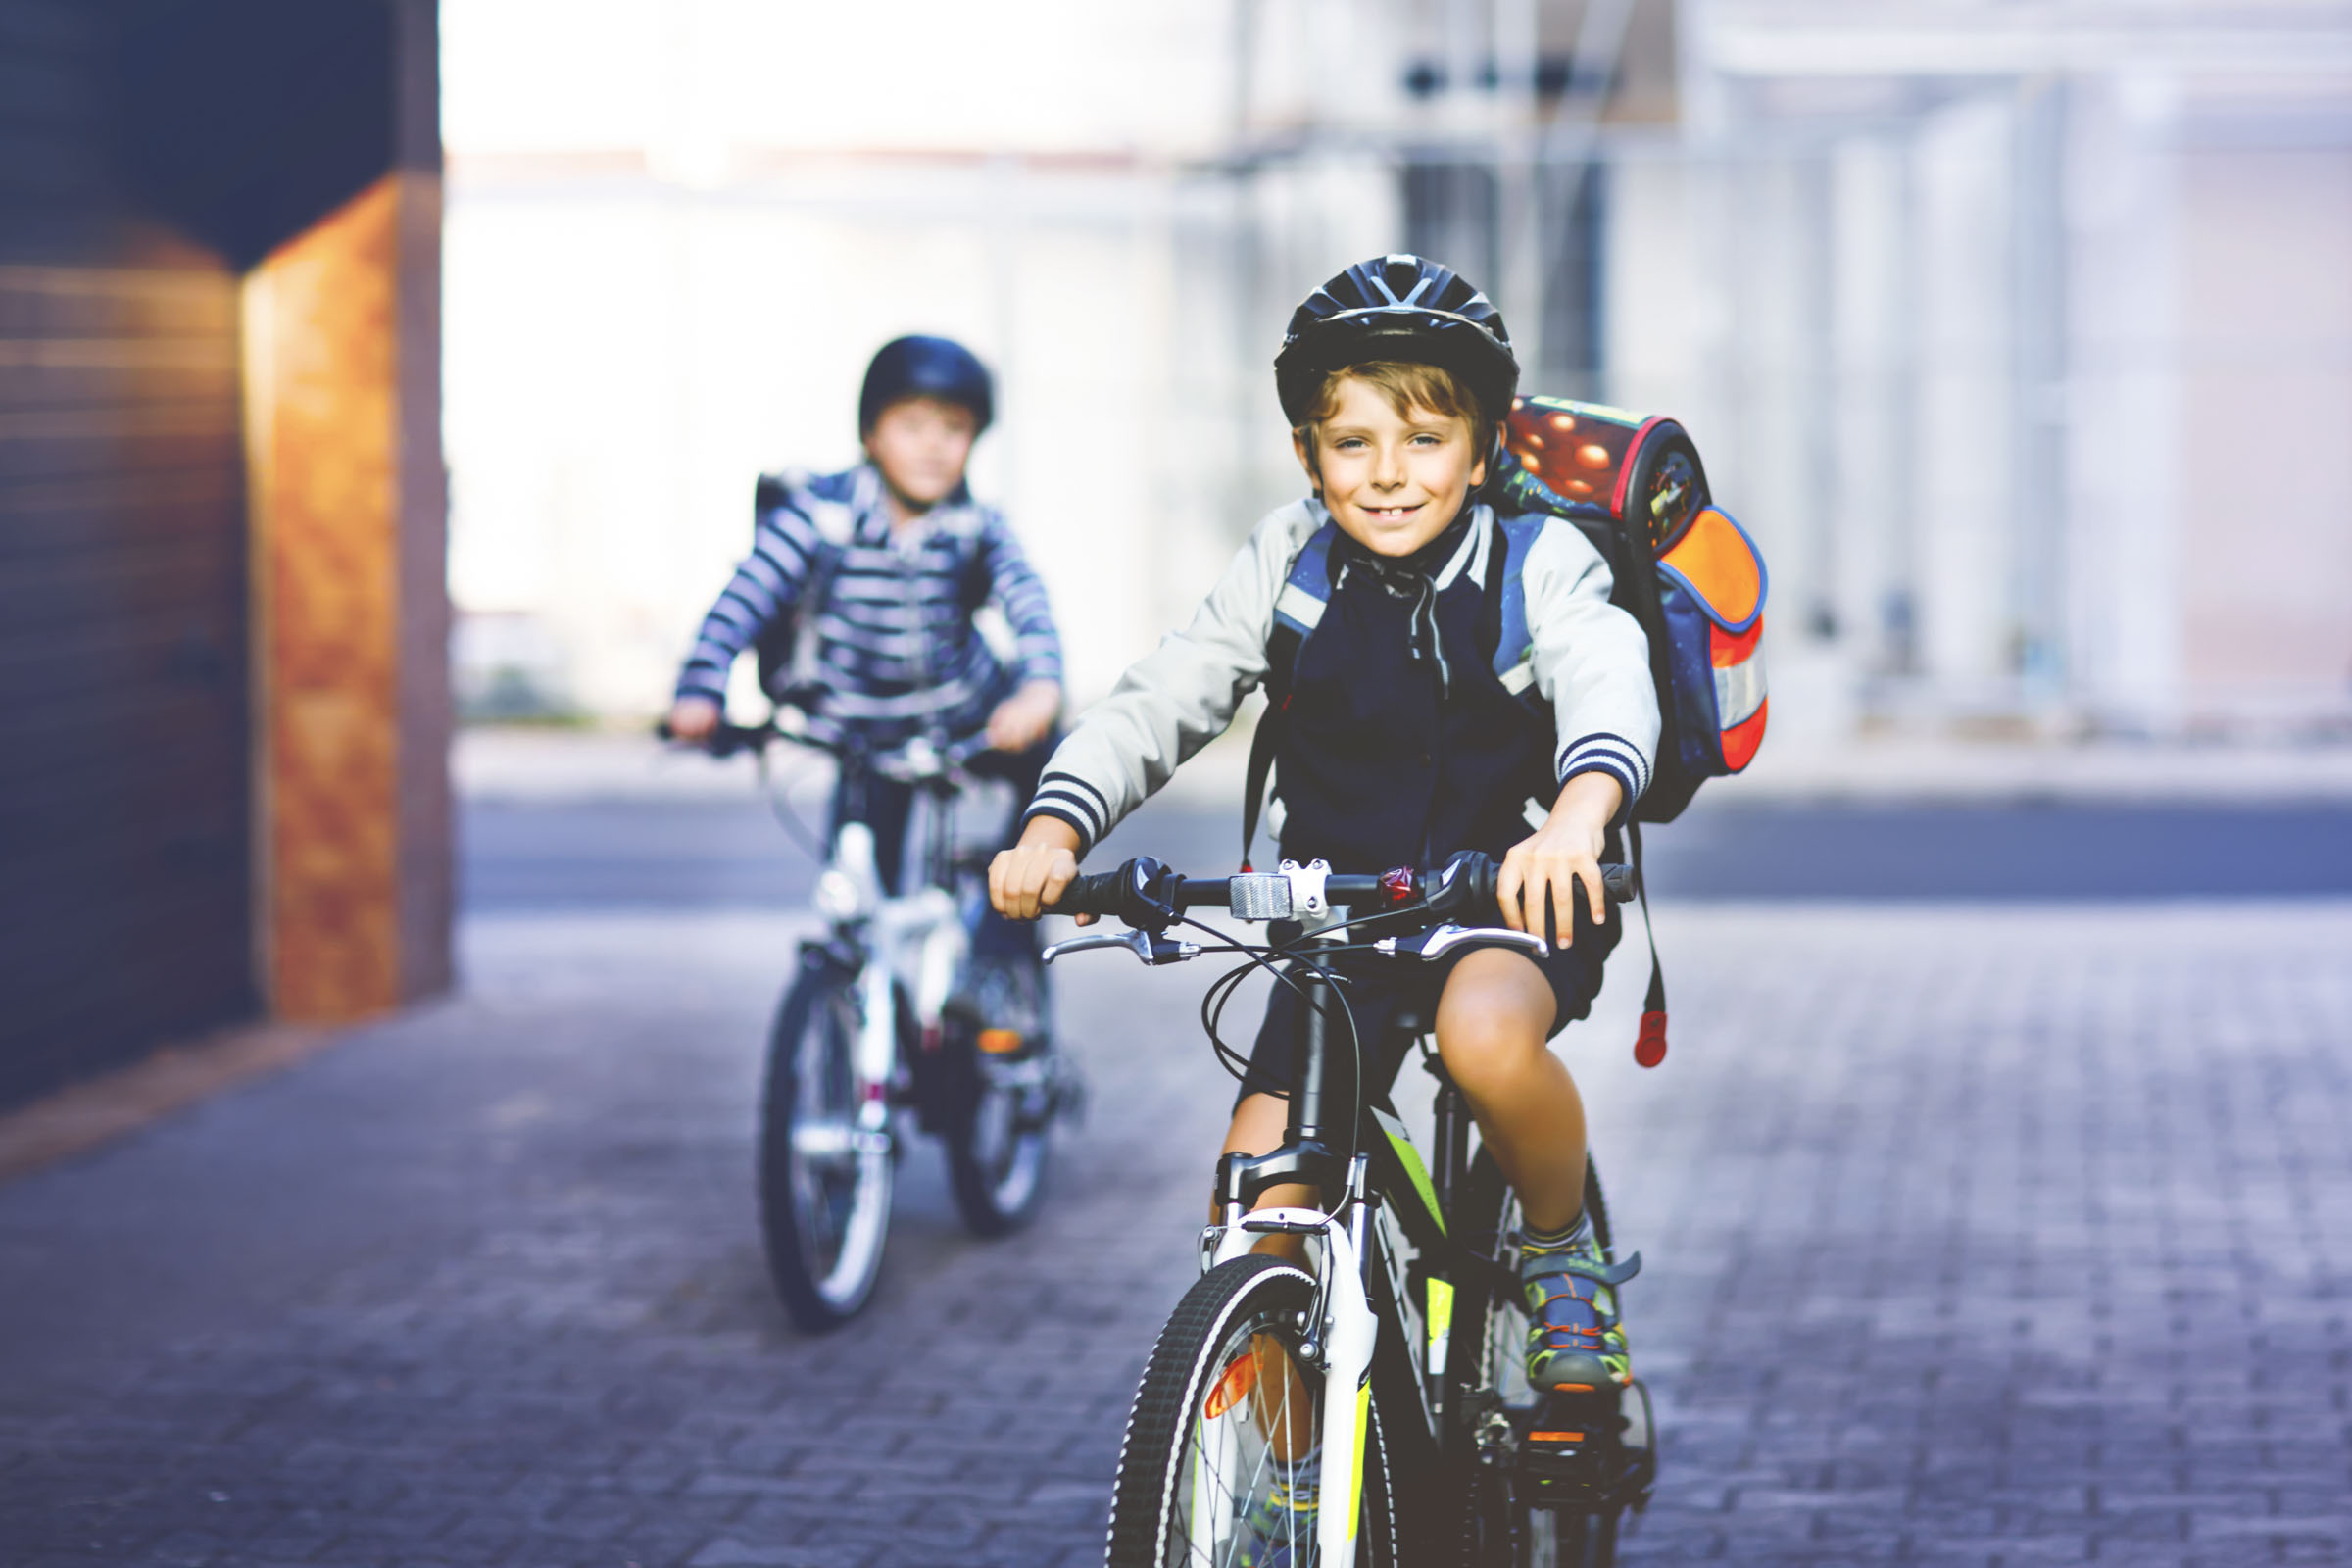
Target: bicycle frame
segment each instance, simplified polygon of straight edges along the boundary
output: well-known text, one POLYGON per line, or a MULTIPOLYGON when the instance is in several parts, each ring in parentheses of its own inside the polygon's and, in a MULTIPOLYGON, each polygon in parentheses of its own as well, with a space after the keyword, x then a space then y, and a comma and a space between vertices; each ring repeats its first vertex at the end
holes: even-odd
MULTIPOLYGON (((899 895, 885 894, 871 827, 860 821, 836 824, 830 858, 818 879, 812 903, 833 929, 824 946, 855 968, 860 1024, 852 1063, 858 1102, 858 1127, 861 1134, 880 1135, 886 1155, 892 1109, 892 1090, 901 1064, 897 998, 903 986, 920 1032, 932 1039, 969 952, 969 933, 949 884, 954 868, 953 787, 943 782, 919 788, 917 830, 924 847, 924 873, 918 886, 899 895)), ((843 768, 863 765, 858 759, 843 758, 843 768)))
MULTIPOLYGON (((1306 1037, 1295 1057, 1284 1145, 1260 1156, 1226 1154, 1217 1163, 1221 1216, 1212 1247, 1203 1247, 1208 1269, 1246 1254, 1263 1235, 1296 1235, 1319 1244, 1318 1295, 1308 1350, 1323 1370, 1322 1445, 1326 1455, 1348 1455, 1347 1507, 1318 1509, 1316 1525, 1320 1560, 1333 1564, 1353 1562, 1374 1360, 1380 1326, 1370 1296, 1377 1201, 1368 1186, 1368 1156, 1351 1148, 1359 1127, 1331 1121, 1334 1107, 1355 1098, 1357 1063, 1329 1051, 1328 980, 1306 978, 1306 1037), (1249 1207, 1271 1185, 1302 1181, 1346 1196, 1330 1212, 1306 1207, 1249 1207)), ((1210 1511, 1197 1507, 1192 1516, 1199 1531, 1210 1511)))
MULTIPOLYGON (((1408 1287, 1407 1262, 1442 1252, 1447 1239, 1447 1213, 1470 1161, 1469 1115, 1458 1089, 1432 1058, 1437 1082, 1435 1171, 1423 1162, 1400 1118, 1378 1099, 1363 1097, 1347 1145, 1332 1147, 1348 1102, 1356 1100, 1353 1054, 1335 1048, 1329 1015, 1318 1005, 1330 982, 1308 975, 1304 1039, 1295 1061, 1284 1145, 1260 1156, 1225 1155, 1217 1165, 1221 1217, 1203 1236, 1203 1271, 1246 1254, 1266 1234, 1296 1235, 1318 1249, 1316 1324, 1310 1343, 1324 1376, 1322 1427, 1325 1453, 1348 1456, 1348 1506, 1317 1512, 1318 1548, 1327 1562, 1352 1562, 1374 1368, 1381 1348, 1382 1315, 1374 1300, 1376 1286, 1394 1311, 1397 1352, 1411 1370, 1414 1403, 1433 1454, 1445 1453, 1448 1395, 1444 1386, 1451 1330, 1452 1260, 1437 1262, 1425 1271, 1426 1306, 1408 1287), (1270 1185, 1303 1180, 1344 1195, 1329 1212, 1313 1207, 1249 1207, 1270 1185)), ((1416 1442, 1404 1429, 1385 1428, 1391 1445, 1416 1442)), ((1403 1366, 1383 1386, 1401 1392, 1403 1366)))

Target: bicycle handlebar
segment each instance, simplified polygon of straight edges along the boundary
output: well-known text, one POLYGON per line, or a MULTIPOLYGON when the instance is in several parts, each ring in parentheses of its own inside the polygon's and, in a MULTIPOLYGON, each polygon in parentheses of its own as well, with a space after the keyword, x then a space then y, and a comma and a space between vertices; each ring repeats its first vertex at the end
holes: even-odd
MULTIPOLYGON (((1499 867, 1493 858, 1472 851, 1455 857, 1444 866, 1425 870, 1401 867, 1377 875, 1341 875, 1290 867, 1277 873, 1247 873, 1217 878, 1186 878, 1151 858, 1132 858, 1111 871, 1076 877, 1052 907, 1054 913, 1116 916, 1138 929, 1161 930, 1187 907, 1228 907, 1247 919, 1277 919, 1323 912, 1316 901, 1329 907, 1403 909, 1418 904, 1440 913, 1494 900, 1499 867)), ((1611 862, 1600 865, 1604 893, 1611 902, 1627 902, 1638 892, 1632 866, 1611 862)))
POLYGON ((840 758, 860 760, 884 775, 906 782, 920 783, 946 780, 991 746, 983 734, 945 747, 920 738, 894 748, 875 749, 848 740, 783 729, 773 723, 749 726, 720 721, 707 737, 690 741, 678 736, 665 718, 656 723, 655 732, 660 739, 703 750, 720 760, 746 752, 760 753, 773 741, 784 741, 840 758))

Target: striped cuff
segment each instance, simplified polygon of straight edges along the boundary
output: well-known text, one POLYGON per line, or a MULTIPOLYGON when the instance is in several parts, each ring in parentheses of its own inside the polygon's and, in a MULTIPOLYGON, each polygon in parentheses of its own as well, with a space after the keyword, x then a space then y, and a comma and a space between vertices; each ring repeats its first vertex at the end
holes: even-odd
POLYGON ((1015 661, 1018 679, 1024 684, 1036 682, 1051 682, 1060 686, 1063 681, 1061 663, 1057 655, 1045 655, 1024 652, 1015 661))
POLYGON ((1622 825, 1629 820, 1635 805, 1647 786, 1650 776, 1649 765, 1639 749, 1621 737, 1603 731, 1584 736, 1563 746, 1558 754, 1556 771, 1560 787, 1579 774, 1597 771, 1608 773, 1621 784, 1622 800, 1612 825, 1622 825))
POLYGON ((1081 837, 1080 858, 1106 834, 1110 825, 1108 803, 1099 790, 1074 774, 1051 771, 1043 775, 1032 802, 1022 817, 1024 826, 1032 816, 1047 815, 1065 822, 1077 831, 1081 837))
POLYGON ((1041 803, 1033 804, 1023 814, 1020 825, 1024 829, 1032 819, 1043 817, 1058 820, 1071 827, 1079 835, 1080 843, 1075 852, 1075 858, 1082 861, 1094 847, 1095 836, 1076 814, 1058 804, 1041 803))
POLYGON ((702 667, 691 667, 681 673, 674 692, 673 701, 699 697, 724 706, 726 691, 726 677, 724 672, 714 672, 702 667))

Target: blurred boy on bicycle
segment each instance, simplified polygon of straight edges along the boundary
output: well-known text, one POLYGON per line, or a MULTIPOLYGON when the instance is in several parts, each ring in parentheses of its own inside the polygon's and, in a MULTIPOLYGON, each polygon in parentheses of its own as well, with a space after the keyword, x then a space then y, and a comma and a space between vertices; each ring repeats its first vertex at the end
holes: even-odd
MULTIPOLYGON (((1546 959, 1489 946, 1442 965, 1339 966, 1363 1049, 1392 1052, 1366 1067, 1368 1090, 1386 1086, 1401 1062, 1388 1021, 1408 1007, 1434 1019, 1441 1055, 1521 1202, 1531 1384, 1585 1394, 1631 1380, 1611 1281, 1582 1209, 1587 1135, 1580 1094, 1546 1038, 1589 1010, 1619 930, 1597 868, 1649 776, 1660 725, 1644 633, 1611 602, 1610 569, 1572 522, 1545 520, 1507 582, 1504 531, 1480 490, 1504 456, 1496 434, 1516 392, 1517 365, 1495 308, 1450 270, 1407 255, 1364 261, 1330 280, 1296 311, 1276 365, 1278 389, 1312 494, 1266 516, 1188 626, 1135 664, 1054 755, 1016 844, 992 866, 992 898, 1004 913, 1029 919, 1054 905, 1091 847, 1229 722, 1247 691, 1268 685, 1283 858, 1353 873, 1437 864, 1460 850, 1497 857, 1499 920, 1553 942, 1546 959), (1493 666, 1509 594, 1522 594, 1530 659, 1504 676, 1493 666), (1300 558, 1319 548, 1328 571, 1298 575, 1300 558)), ((1258 1154, 1280 1145, 1300 1006, 1292 989, 1276 985, 1225 1148, 1258 1154)), ((1275 1188, 1265 1204, 1309 1202, 1306 1190, 1275 1188)))
MULTIPOLYGON (((812 723, 888 748, 919 736, 952 743, 984 732, 992 749, 971 769, 1012 783, 1016 814, 1034 791, 1062 703, 1060 647, 1044 589, 999 512, 974 502, 964 479, 968 454, 993 417, 993 386, 987 369, 965 347, 942 337, 907 336, 887 343, 870 362, 858 406, 866 463, 831 475, 789 474, 760 483, 754 545, 704 620, 677 683, 668 725, 680 740, 706 739, 720 723, 727 676, 737 656, 754 645, 787 645, 764 677, 770 697, 804 710, 812 723), (1010 626, 1014 650, 1008 662, 984 638, 973 616, 993 603, 1010 626)), ((834 821, 862 820, 872 829, 884 883, 895 893, 912 798, 909 786, 877 777, 852 800, 847 782, 834 800, 834 821)), ((1034 935, 990 917, 975 934, 975 953, 984 957, 1026 956, 1034 952, 1034 935)))

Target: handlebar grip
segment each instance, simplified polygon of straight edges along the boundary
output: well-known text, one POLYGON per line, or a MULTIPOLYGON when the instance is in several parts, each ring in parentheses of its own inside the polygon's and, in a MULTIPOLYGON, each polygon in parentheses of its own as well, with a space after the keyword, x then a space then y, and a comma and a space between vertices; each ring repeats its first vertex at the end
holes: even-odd
POLYGON ((1101 916, 1115 916, 1121 912, 1128 877, 1122 868, 1100 873, 1080 875, 1074 879, 1051 907, 1052 912, 1069 915, 1089 914, 1101 916))
MULTIPOLYGON (((1484 855, 1464 857, 1469 896, 1480 903, 1494 901, 1500 865, 1498 861, 1484 855)), ((1637 896, 1639 889, 1633 866, 1620 862, 1600 862, 1603 895, 1612 903, 1628 903, 1637 896)))
POLYGON ((772 729, 762 726, 748 726, 722 721, 702 739, 689 741, 678 735, 665 717, 655 723, 654 734, 662 741, 695 747, 716 758, 728 758, 741 752, 761 750, 774 736, 772 729))

